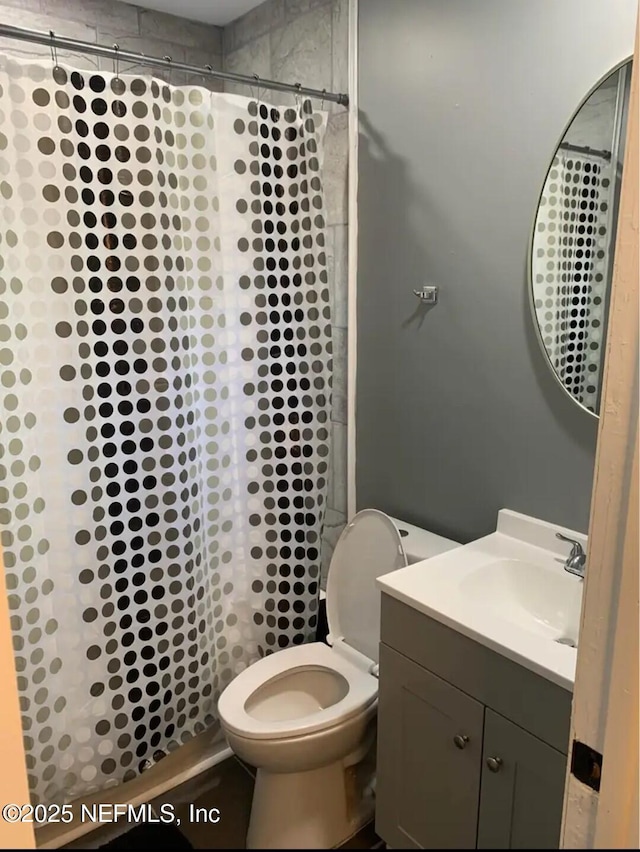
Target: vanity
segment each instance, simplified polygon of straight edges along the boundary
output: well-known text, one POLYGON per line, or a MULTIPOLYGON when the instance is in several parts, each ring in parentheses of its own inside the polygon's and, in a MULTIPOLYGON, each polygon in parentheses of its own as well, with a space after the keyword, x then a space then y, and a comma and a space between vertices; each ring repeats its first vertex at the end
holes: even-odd
POLYGON ((559 843, 582 588, 581 580, 564 570, 570 547, 555 537, 558 532, 585 546, 586 536, 506 510, 500 510, 495 534, 384 576, 377 581, 382 593, 379 687, 376 831, 391 848, 558 848, 559 843))

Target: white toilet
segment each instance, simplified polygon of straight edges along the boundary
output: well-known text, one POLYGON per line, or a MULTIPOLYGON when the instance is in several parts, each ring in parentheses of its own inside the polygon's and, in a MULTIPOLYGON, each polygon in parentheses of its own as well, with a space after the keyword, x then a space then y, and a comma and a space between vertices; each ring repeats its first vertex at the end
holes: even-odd
POLYGON ((246 848, 330 848, 343 842, 362 825, 362 791, 357 789, 355 768, 371 750, 375 737, 380 609, 380 594, 374 579, 384 574, 458 546, 455 542, 395 520, 374 509, 360 511, 344 530, 336 546, 328 574, 326 599, 329 628, 328 645, 318 642, 287 648, 261 659, 237 676, 221 695, 218 707, 222 726, 230 746, 241 759, 258 768, 246 848))

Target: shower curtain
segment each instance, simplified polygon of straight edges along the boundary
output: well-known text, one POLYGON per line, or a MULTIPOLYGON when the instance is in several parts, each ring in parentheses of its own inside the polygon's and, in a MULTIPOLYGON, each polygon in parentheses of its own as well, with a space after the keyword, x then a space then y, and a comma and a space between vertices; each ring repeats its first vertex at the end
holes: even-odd
POLYGON ((258 656, 311 638, 316 623, 320 543, 328 467, 331 346, 321 176, 324 117, 307 102, 282 108, 193 86, 171 86, 146 76, 119 76, 1 58, 0 68, 0 522, 32 802, 58 803, 116 785, 215 721, 217 696, 227 683, 258 656))
POLYGON ((606 293, 610 255, 610 218, 613 200, 614 181, 612 163, 597 155, 559 150, 551 166, 541 197, 533 246, 534 269, 538 270, 536 280, 538 292, 545 284, 546 300, 538 299, 535 305, 545 345, 557 374, 570 393, 591 411, 597 410, 600 391, 606 293))

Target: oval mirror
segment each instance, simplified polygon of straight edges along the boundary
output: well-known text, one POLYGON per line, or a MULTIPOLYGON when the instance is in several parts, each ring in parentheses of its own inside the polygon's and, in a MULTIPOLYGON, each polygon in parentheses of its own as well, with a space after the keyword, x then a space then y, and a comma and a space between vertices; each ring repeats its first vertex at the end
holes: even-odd
POLYGON ((530 275, 533 313, 541 344, 557 379, 571 397, 587 411, 597 416, 599 411, 611 280, 629 98, 631 63, 630 59, 606 77, 586 98, 576 112, 556 150, 541 192, 531 244, 530 275))

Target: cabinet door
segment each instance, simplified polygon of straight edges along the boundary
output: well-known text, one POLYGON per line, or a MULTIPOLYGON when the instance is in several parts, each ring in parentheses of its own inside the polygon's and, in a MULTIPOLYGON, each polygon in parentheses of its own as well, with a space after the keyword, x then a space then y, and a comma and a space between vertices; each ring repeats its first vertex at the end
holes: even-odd
POLYGON ((477 848, 484 849, 557 849, 559 845, 566 764, 566 756, 487 708, 485 719, 484 746, 477 848))
POLYGON ((484 708, 481 704, 385 645, 380 645, 380 672, 376 809, 376 831, 389 845, 396 848, 455 849, 475 848, 481 764, 484 708))

